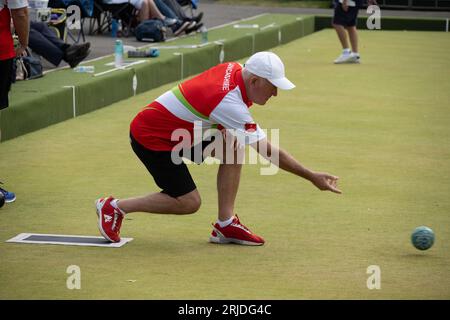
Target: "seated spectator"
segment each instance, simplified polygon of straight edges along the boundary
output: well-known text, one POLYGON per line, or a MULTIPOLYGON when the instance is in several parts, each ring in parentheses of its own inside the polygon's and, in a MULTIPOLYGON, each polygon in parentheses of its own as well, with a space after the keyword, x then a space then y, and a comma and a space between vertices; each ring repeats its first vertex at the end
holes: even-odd
POLYGON ((203 12, 191 17, 188 17, 182 7, 177 0, 162 0, 177 16, 180 20, 187 21, 194 21, 198 24, 199 24, 203 16, 203 12))
POLYGON ((30 21, 29 46, 33 52, 43 57, 57 67, 61 62, 63 60, 69 64, 71 68, 75 67, 89 55, 90 51, 90 43, 77 44, 71 45, 67 44, 57 37, 55 33, 43 22, 36 22, 30 21))
POLYGON ((176 21, 172 26, 168 25, 172 29, 174 36, 178 36, 183 32, 194 27, 196 23, 180 19, 171 8, 164 3, 163 0, 143 0, 146 1, 153 2, 151 14, 155 9, 156 18, 161 19, 160 16, 176 21))
POLYGON ((153 19, 157 19, 163 21, 164 24, 172 30, 174 36, 177 36, 194 25, 190 22, 181 20, 177 16, 165 3, 160 0, 102 0, 106 4, 118 4, 125 3, 129 1, 138 11, 138 17, 137 15, 138 22, 142 22, 146 20, 153 19))
POLYGON ((164 22, 167 27, 170 27, 174 35, 177 36, 190 27, 191 23, 187 21, 183 21, 177 17, 177 16, 165 3, 160 0, 133 0, 129 1, 139 10, 138 18, 139 22, 141 22, 150 19, 158 19, 164 22))
POLYGON ((190 18, 186 15, 183 9, 180 5, 177 0, 154 0, 156 5, 161 12, 167 16, 177 19, 177 21, 189 22, 189 24, 186 28, 185 32, 188 34, 201 28, 204 24, 199 21, 203 18, 203 12, 201 12, 197 15, 190 18))

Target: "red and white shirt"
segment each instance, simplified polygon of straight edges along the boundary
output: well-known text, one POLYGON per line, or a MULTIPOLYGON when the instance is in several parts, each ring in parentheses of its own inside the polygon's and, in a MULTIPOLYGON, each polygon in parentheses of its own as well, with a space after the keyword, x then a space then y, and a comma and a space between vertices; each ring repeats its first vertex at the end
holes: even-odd
POLYGON ((18 9, 23 8, 28 6, 28 0, 0 0, 0 60, 6 60, 11 59, 15 57, 15 53, 12 35, 11 34, 11 20, 10 9, 18 9))
POLYGON ((246 144, 253 143, 267 137, 261 129, 254 121, 248 109, 252 104, 247 96, 242 74, 242 66, 237 63, 231 62, 217 65, 195 77, 183 82, 171 90, 167 91, 146 107, 135 117, 130 126, 130 131, 133 137, 143 146, 154 151, 171 151, 180 141, 171 141, 172 133, 178 129, 187 129, 193 138, 194 123, 201 124, 202 130, 216 127, 235 130, 237 134, 244 135, 246 144))

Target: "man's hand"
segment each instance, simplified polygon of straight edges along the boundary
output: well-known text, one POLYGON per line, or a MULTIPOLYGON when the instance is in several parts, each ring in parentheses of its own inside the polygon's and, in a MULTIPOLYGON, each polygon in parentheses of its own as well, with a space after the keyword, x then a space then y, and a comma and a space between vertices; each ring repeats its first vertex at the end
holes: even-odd
POLYGON ((25 56, 27 55, 26 51, 26 47, 25 47, 21 45, 20 45, 16 48, 15 53, 16 51, 16 57, 20 57, 25 56))
POLYGON ((311 182, 319 189, 323 191, 329 191, 340 194, 343 192, 337 188, 337 182, 339 178, 335 176, 331 175, 327 173, 315 172, 310 179, 311 182))
POLYGON ((251 144, 252 147, 256 149, 261 156, 272 162, 277 159, 276 165, 283 170, 294 174, 308 180, 314 184, 318 189, 331 191, 339 194, 343 193, 337 188, 337 183, 338 177, 325 173, 311 171, 303 166, 294 158, 281 148, 277 148, 264 138, 256 143, 251 144))

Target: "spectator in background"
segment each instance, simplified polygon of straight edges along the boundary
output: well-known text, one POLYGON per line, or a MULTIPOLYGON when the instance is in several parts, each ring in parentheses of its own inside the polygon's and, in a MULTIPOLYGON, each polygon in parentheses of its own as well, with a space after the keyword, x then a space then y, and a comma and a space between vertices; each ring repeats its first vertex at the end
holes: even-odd
MULTIPOLYGON (((13 74, 13 62, 15 57, 23 55, 28 45, 28 35, 29 31, 28 16, 28 0, 0 0, 0 110, 9 107, 9 102, 8 95, 10 90, 13 74), (18 36, 19 42, 17 49, 14 49, 14 44, 11 29, 11 17, 12 19, 14 28, 18 36)), ((2 188, 0 188, 0 192, 5 196, 5 202, 12 202, 17 198, 13 192, 9 192, 2 188)))
MULTIPOLYGON (((178 25, 182 26, 187 25, 184 31, 188 34, 199 29, 203 24, 199 23, 204 13, 199 14, 195 18, 188 18, 184 13, 181 7, 177 1, 169 2, 165 0, 153 0, 160 11, 166 16, 176 20, 178 25)), ((176 37, 179 33, 174 30, 174 34, 176 37)))
POLYGON ((108 4, 120 4, 129 2, 132 5, 138 10, 137 18, 138 22, 142 22, 146 20, 153 19, 157 19, 162 21, 166 27, 170 27, 174 35, 177 36, 187 29, 190 24, 177 18, 176 14, 168 7, 160 1, 148 0, 103 0, 103 3, 108 4))
POLYGON ((31 21, 30 25, 29 46, 34 52, 43 57, 57 67, 63 59, 65 61, 70 65, 71 69, 75 67, 89 55, 90 51, 90 43, 88 42, 81 44, 77 44, 71 45, 67 44, 57 37, 53 31, 43 22, 35 22, 31 21))
POLYGON ((203 12, 200 12, 199 14, 192 17, 188 17, 185 13, 185 12, 177 0, 158 0, 161 1, 171 9, 176 15, 180 20, 186 21, 190 21, 190 22, 194 21, 196 24, 195 23, 196 28, 194 29, 199 29, 200 22, 203 16, 203 12))
POLYGON ((15 57, 23 55, 28 45, 29 26, 28 19, 28 0, 0 0, 0 110, 8 107, 9 105, 8 94, 10 90, 12 79, 13 62, 15 57), (11 29, 11 17, 19 40, 19 45, 15 51, 11 29))
MULTIPOLYGON (((337 34, 342 47, 342 53, 334 62, 335 64, 350 63, 360 63, 360 57, 358 49, 358 36, 356 27, 358 12, 363 4, 363 0, 334 0, 334 4, 335 6, 333 20, 332 24, 337 34), (348 39, 350 40, 351 50, 350 48, 348 39)), ((368 0, 368 5, 376 4, 376 0, 368 0)))
POLYGON ((174 35, 174 36, 178 36, 184 31, 193 27, 197 23, 192 23, 188 21, 184 21, 177 16, 162 0, 134 0, 141 4, 141 8, 139 10, 138 20, 141 22, 148 19, 157 19, 162 20, 167 27, 170 27, 174 35))

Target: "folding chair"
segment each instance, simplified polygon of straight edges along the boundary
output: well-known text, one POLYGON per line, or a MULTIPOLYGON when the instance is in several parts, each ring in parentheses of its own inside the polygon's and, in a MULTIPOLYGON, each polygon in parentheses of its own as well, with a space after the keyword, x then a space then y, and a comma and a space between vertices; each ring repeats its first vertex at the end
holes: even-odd
POLYGON ((113 19, 120 20, 122 21, 122 30, 123 36, 128 36, 131 28, 133 24, 136 13, 135 7, 131 4, 129 0, 124 0, 123 3, 108 3, 108 1, 100 0, 94 0, 94 6, 92 18, 90 22, 89 34, 101 34, 105 31, 111 31, 111 28, 113 19))
POLYGON ((63 41, 66 42, 67 36, 67 32, 66 23, 67 17, 66 10, 63 8, 52 8, 51 11, 51 18, 49 22, 48 23, 49 28, 53 30, 58 38, 59 38, 63 41))
MULTIPOLYGON (((93 12, 94 4, 94 0, 61 0, 61 1, 66 9, 72 5, 78 6, 80 10, 81 17, 80 18, 80 29, 76 28, 73 28, 70 24, 66 26, 67 32, 67 36, 72 39, 73 43, 79 43, 81 38, 83 42, 85 42, 84 25, 85 18, 92 16, 93 12)), ((69 18, 71 17, 71 12, 66 12, 69 13, 67 16, 68 21, 73 21, 69 18)))

